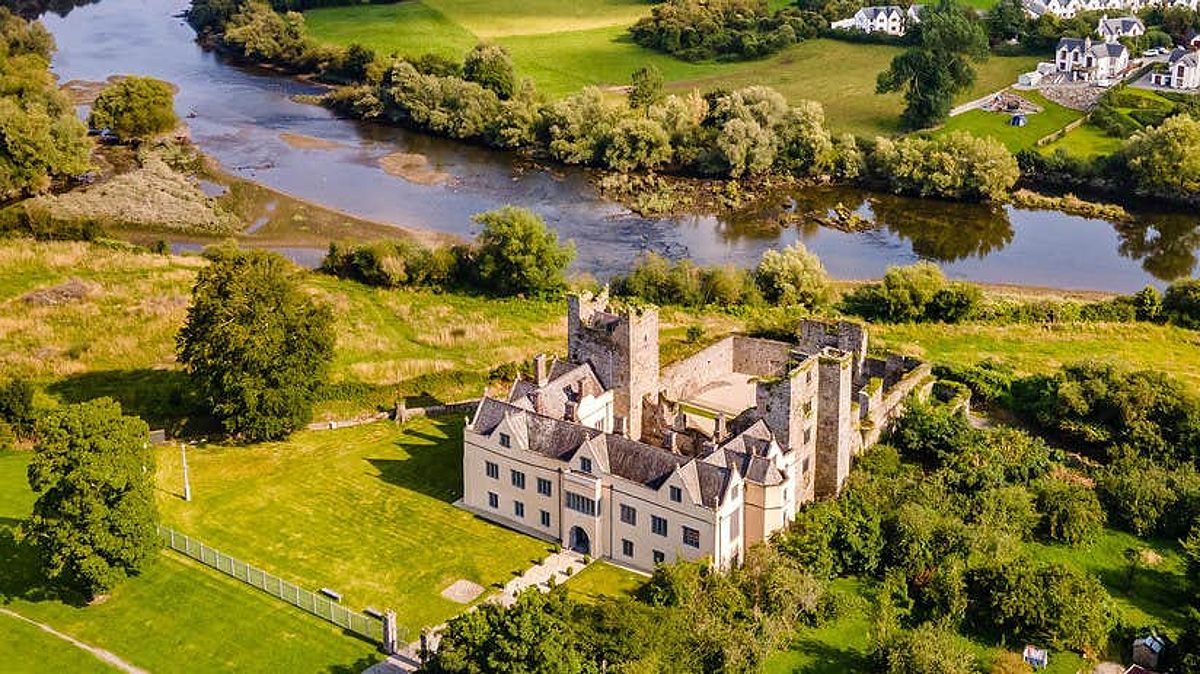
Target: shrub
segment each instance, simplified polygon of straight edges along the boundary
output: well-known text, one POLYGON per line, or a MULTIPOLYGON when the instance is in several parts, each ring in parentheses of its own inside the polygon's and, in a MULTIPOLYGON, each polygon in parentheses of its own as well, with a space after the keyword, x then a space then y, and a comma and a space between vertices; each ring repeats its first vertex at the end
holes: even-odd
POLYGON ((1175 282, 1169 286, 1162 299, 1162 314, 1175 324, 1191 329, 1200 329, 1200 280, 1193 279, 1175 282))
POLYGON ((652 8, 651 15, 638 21, 630 30, 634 41, 646 47, 669 53, 685 60, 702 60, 716 57, 750 59, 763 57, 794 44, 800 39, 815 36, 817 27, 795 10, 783 10, 771 13, 765 0, 668 0, 652 8))
POLYGON ((546 226, 541 218, 528 209, 506 206, 499 209, 476 215, 475 221, 484 226, 476 240, 476 248, 472 262, 480 287, 491 292, 506 295, 524 294, 539 295, 550 295, 560 292, 566 285, 564 272, 576 253, 573 243, 559 244, 557 234, 546 226))
POLYGON ((862 286, 845 297, 844 309, 869 319, 896 322, 940 321, 955 322, 962 320, 975 312, 982 298, 982 292, 975 286, 963 283, 949 283, 937 265, 929 262, 921 262, 910 266, 889 268, 880 283, 862 286))
POLYGON ((333 275, 380 287, 424 287, 443 288, 451 286, 456 279, 458 264, 454 249, 446 247, 428 248, 407 240, 388 240, 346 247, 331 242, 329 250, 321 265, 320 270, 333 275))
POLYGON ((813 309, 823 306, 830 301, 832 290, 829 278, 819 258, 805 248, 801 242, 797 242, 781 250, 768 250, 764 252, 754 272, 754 279, 764 298, 769 302, 784 306, 800 306, 813 309))
POLYGON ((515 92, 517 85, 515 70, 508 52, 502 46, 487 44, 479 44, 465 57, 462 70, 464 79, 477 83, 492 91, 502 99, 510 98, 515 92))
POLYGON ((1095 492, 1090 488, 1053 478, 1047 478, 1036 483, 1037 497, 1037 508, 1041 515, 1040 533, 1049 540, 1063 542, 1075 546, 1094 541, 1105 524, 1105 515, 1095 492))
POLYGON ((1021 175, 1017 161, 1004 145, 992 138, 979 138, 963 132, 954 132, 933 138, 910 136, 897 141, 876 139, 876 148, 870 159, 874 175, 898 193, 966 200, 995 200, 1003 198, 1021 175))

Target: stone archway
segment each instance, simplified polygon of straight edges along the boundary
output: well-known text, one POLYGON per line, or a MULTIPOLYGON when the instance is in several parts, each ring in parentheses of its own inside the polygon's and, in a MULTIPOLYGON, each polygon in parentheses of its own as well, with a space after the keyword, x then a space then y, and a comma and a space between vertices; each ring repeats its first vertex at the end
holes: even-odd
POLYGON ((591 555, 590 541, 589 537, 585 530, 578 526, 575 526, 570 529, 568 539, 568 548, 573 551, 585 555, 591 555))

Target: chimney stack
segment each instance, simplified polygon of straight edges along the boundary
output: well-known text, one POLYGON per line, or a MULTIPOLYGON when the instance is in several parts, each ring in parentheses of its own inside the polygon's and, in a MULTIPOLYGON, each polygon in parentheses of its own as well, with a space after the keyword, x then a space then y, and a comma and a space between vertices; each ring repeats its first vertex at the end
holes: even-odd
POLYGON ((538 387, 542 387, 547 385, 549 380, 549 357, 545 354, 538 354, 534 359, 535 379, 538 387))

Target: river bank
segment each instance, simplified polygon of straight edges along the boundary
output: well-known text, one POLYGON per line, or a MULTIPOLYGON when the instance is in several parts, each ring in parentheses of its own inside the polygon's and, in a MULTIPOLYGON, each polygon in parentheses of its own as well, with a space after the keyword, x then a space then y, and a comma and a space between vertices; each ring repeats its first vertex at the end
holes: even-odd
POLYGON ((944 203, 814 184, 777 189, 770 196, 707 212, 697 207, 669 216, 643 216, 607 198, 595 184, 596 173, 586 169, 541 166, 520 155, 444 141, 399 129, 342 119, 322 108, 297 102, 295 97, 322 93, 319 87, 258 69, 236 67, 196 44, 194 31, 174 15, 187 8, 187 0, 106 0, 74 9, 66 18, 48 14, 42 19, 59 44, 52 68, 61 80, 103 81, 113 74, 140 73, 175 83, 177 112, 188 120, 193 142, 230 175, 364 221, 431 231, 468 239, 479 231, 470 216, 508 204, 530 207, 561 235, 580 244, 573 271, 605 278, 627 270, 644 251, 709 264, 754 265, 763 251, 800 241, 822 258, 832 275, 841 278, 878 278, 888 266, 936 261, 952 279, 1128 292, 1193 273, 1200 240, 1200 222, 1193 216, 1137 209, 1132 224, 1011 206, 944 203), (421 156, 426 170, 448 175, 449 179, 413 181, 386 171, 380 160, 396 153, 421 156), (840 228, 821 226, 840 210, 870 221, 871 227, 840 228), (319 141, 299 144, 289 133, 319 141))

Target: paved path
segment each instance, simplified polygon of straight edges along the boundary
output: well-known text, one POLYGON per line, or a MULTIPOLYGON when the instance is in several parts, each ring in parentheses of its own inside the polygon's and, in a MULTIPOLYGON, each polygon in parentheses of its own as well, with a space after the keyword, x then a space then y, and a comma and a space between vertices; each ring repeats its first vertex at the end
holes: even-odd
MULTIPOLYGON (((547 592, 551 589, 550 578, 554 579, 556 585, 560 585, 588 565, 583 556, 568 549, 552 554, 538 564, 528 569, 505 585, 501 592, 484 600, 489 603, 497 603, 506 607, 514 605, 517 593, 534 586, 542 592, 547 592)), ((405 674, 418 671, 420 664, 420 640, 410 644, 399 653, 366 669, 362 674, 405 674)), ((441 631, 445 628, 445 623, 428 630, 430 647, 436 649, 441 631)))
POLYGON ((89 653, 98 659, 128 674, 149 674, 148 672, 127 662, 109 651, 93 646, 78 640, 71 636, 58 631, 48 625, 33 620, 7 609, 0 608, 0 613, 25 622, 67 642, 80 649, 89 653))
POLYGON ((969 111, 980 107, 990 101, 996 96, 1007 90, 1007 88, 993 92, 974 100, 952 108, 948 114, 949 117, 954 117, 969 111))

